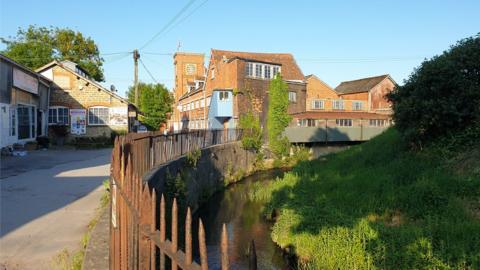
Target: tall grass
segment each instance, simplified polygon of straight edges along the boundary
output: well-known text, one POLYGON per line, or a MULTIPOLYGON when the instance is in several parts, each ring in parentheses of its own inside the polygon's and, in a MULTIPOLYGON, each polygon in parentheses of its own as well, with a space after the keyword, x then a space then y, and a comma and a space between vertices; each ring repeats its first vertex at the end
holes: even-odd
POLYGON ((397 132, 392 129, 367 143, 353 147, 349 150, 320 159, 300 163, 289 173, 267 185, 260 186, 250 195, 259 200, 266 201, 265 213, 269 215, 275 209, 279 212, 272 233, 272 239, 282 247, 298 254, 300 267, 311 269, 480 269, 480 175, 475 173, 480 165, 480 160, 471 162, 470 167, 460 173, 455 170, 456 156, 472 153, 479 149, 480 144, 471 144, 468 148, 456 147, 458 153, 439 151, 443 146, 439 144, 421 152, 413 152, 405 149, 397 132))

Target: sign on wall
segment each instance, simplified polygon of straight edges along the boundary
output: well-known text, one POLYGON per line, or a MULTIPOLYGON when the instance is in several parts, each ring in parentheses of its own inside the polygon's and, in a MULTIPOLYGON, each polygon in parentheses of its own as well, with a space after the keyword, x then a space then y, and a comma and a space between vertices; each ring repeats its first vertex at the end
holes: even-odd
POLYGON ((18 88, 34 94, 38 94, 38 79, 26 73, 19 69, 15 68, 13 70, 13 85, 18 88))
POLYGON ((128 125, 128 108, 126 107, 111 107, 109 113, 109 118, 110 116, 109 123, 111 125, 128 125))
POLYGON ((82 134, 86 134, 86 110, 84 109, 70 109, 71 129, 71 134, 82 135, 82 134))

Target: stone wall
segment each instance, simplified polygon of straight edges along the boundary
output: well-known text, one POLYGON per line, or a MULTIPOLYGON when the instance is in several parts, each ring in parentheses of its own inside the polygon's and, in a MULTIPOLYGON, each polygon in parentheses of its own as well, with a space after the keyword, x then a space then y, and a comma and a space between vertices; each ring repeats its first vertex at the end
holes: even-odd
POLYGON ((202 150, 201 155, 195 167, 189 166, 185 156, 169 162, 154 169, 144 177, 144 181, 148 182, 151 187, 156 189, 158 194, 165 192, 167 178, 171 178, 179 174, 186 185, 186 197, 187 203, 194 211, 198 208, 200 204, 210 197, 214 193, 221 190, 229 184, 238 181, 244 176, 251 174, 254 170, 253 164, 254 164, 256 155, 252 152, 243 149, 240 142, 236 142, 227 144, 214 146, 202 150))

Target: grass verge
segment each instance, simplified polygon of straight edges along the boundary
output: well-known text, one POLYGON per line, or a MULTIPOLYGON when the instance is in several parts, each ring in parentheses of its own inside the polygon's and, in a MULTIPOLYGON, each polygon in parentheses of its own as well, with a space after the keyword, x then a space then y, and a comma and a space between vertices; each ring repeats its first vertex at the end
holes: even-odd
POLYGON ((110 201, 110 196, 109 179, 105 179, 103 183, 104 191, 101 198, 100 202, 100 206, 97 208, 97 212, 95 216, 89 223, 86 231, 81 240, 81 246, 79 250, 72 252, 67 249, 63 249, 56 255, 54 257, 51 264, 52 268, 58 270, 81 270, 87 246, 90 239, 91 232, 96 225, 99 220, 101 214, 105 209, 108 205, 110 201))
POLYGON ((299 259, 299 268, 310 269, 480 269, 480 133, 478 128, 455 143, 450 140, 440 141, 418 153, 406 150, 397 132, 392 129, 372 140, 342 152, 311 161, 301 162, 282 178, 263 186, 259 185, 251 195, 256 199, 266 201, 265 214, 275 213, 276 221, 272 231, 272 239, 283 248, 297 255, 299 259))

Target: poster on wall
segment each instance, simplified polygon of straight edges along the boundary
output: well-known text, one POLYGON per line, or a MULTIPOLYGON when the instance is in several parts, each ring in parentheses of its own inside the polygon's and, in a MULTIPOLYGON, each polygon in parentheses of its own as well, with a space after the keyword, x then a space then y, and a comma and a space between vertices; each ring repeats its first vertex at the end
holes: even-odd
POLYGON ((111 107, 109 113, 109 124, 112 125, 128 125, 128 108, 126 107, 111 107))
POLYGON ((71 129, 71 134, 79 135, 86 134, 86 110, 84 109, 70 109, 71 129))

